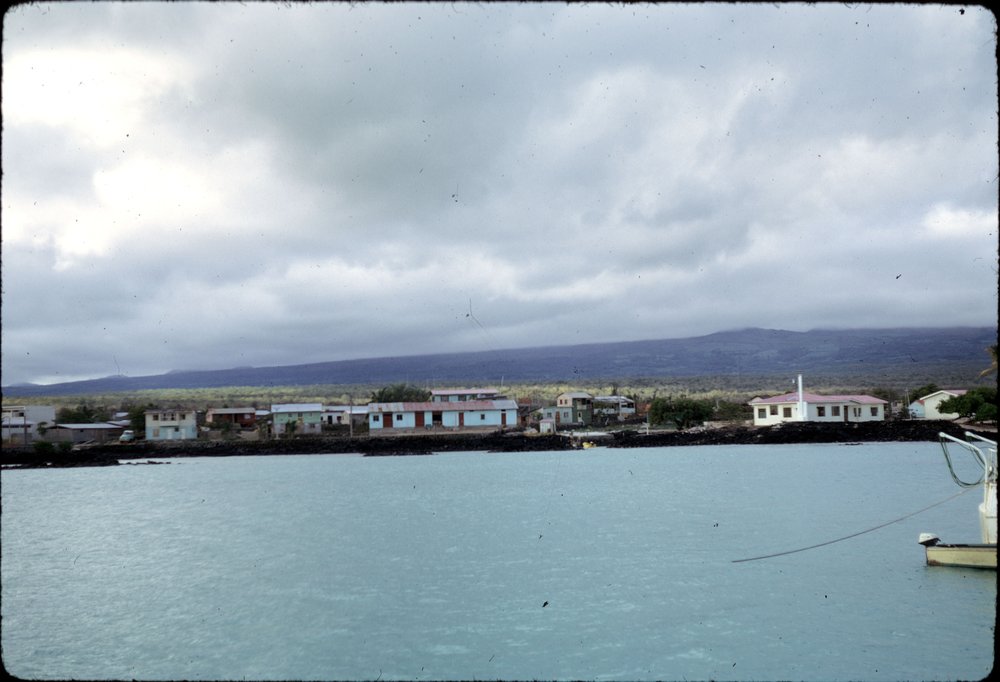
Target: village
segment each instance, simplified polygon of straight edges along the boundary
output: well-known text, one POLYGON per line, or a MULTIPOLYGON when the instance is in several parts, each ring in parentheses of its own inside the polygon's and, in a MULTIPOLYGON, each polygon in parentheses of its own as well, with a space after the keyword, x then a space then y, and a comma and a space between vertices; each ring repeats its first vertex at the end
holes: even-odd
MULTIPOLYGON (((621 395, 596 395, 583 391, 568 391, 558 395, 554 404, 542 405, 510 398, 496 387, 433 389, 426 401, 371 402, 363 404, 282 403, 263 409, 251 406, 216 407, 200 410, 177 406, 116 413, 106 421, 79 423, 58 420, 55 406, 37 405, 4 405, 1 435, 4 445, 23 446, 40 443, 78 448, 96 444, 178 441, 264 440, 324 436, 374 437, 519 432, 527 435, 570 434, 606 435, 613 429, 679 429, 684 425, 651 419, 651 404, 621 395)), ((894 418, 937 420, 960 418, 960 414, 940 411, 942 402, 966 394, 966 389, 940 389, 920 397, 905 405, 864 394, 822 395, 804 390, 800 375, 797 390, 785 394, 751 399, 743 408, 743 418, 735 420, 736 425, 773 426, 791 422, 850 423, 883 421, 894 418)), ((709 428, 722 424, 706 415, 696 425, 709 428)))

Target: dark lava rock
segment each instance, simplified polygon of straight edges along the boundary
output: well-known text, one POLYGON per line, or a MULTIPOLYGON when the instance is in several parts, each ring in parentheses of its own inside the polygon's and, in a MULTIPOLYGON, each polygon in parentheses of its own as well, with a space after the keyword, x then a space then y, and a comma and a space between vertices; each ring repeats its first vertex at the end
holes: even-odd
MULTIPOLYGON (((30 448, 4 447, 0 461, 7 468, 39 468, 118 465, 119 461, 159 458, 324 454, 360 454, 364 456, 393 456, 428 455, 439 452, 480 451, 493 453, 567 450, 575 447, 570 438, 556 435, 534 436, 508 432, 500 433, 358 437, 298 437, 289 439, 258 441, 204 441, 142 442, 125 445, 112 443, 66 453, 39 453, 30 448)), ((995 432, 978 431, 950 421, 912 420, 908 421, 841 423, 794 422, 768 427, 739 426, 646 434, 635 431, 620 431, 601 443, 612 448, 706 445, 824 443, 855 444, 869 442, 937 441, 940 431, 960 438, 967 429, 995 440, 995 432)))

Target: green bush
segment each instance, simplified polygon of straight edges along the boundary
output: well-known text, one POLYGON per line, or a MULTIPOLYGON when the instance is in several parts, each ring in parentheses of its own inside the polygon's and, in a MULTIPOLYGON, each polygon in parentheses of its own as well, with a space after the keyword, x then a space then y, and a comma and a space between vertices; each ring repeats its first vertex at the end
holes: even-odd
POLYGON ((54 447, 52 443, 45 441, 35 441, 33 444, 33 448, 36 454, 43 455, 51 455, 54 451, 54 447))

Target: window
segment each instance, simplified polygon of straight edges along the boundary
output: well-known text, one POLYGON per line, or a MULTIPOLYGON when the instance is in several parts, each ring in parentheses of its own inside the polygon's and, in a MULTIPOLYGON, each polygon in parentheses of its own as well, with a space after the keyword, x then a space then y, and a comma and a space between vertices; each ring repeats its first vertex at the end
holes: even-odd
POLYGON ((791 407, 784 407, 783 410, 783 418, 791 418, 791 407))
POLYGON ((480 420, 483 421, 486 419, 486 415, 483 413, 481 413, 480 416, 480 420))
POLYGON ((770 415, 775 416, 778 414, 778 410, 777 405, 771 405, 770 408, 770 415))
POLYGON ((832 416, 840 416, 840 406, 832 406, 831 410, 832 416))
POLYGON ((160 434, 159 430, 158 428, 154 428, 153 431, 153 436, 154 438, 158 438, 160 434))
POLYGON ((817 416, 820 417, 825 417, 826 415, 825 406, 817 406, 817 416))
POLYGON ((380 415, 376 414, 375 413, 372 417, 373 422, 380 422, 380 415))
POLYGON ((764 408, 759 408, 758 411, 758 418, 761 419, 765 419, 767 415, 767 410, 764 408))
POLYGON ((395 414, 394 416, 396 421, 402 421, 403 419, 403 415, 401 414, 395 414))
POLYGON ((873 406, 871 407, 870 408, 870 415, 874 417, 878 415, 878 408, 874 406, 873 406))

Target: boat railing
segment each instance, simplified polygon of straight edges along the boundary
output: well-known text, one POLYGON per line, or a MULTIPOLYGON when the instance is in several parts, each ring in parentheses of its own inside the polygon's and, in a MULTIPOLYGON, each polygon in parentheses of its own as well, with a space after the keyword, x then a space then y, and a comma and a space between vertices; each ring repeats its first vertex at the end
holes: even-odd
POLYGON ((949 471, 955 483, 962 487, 968 488, 975 487, 986 481, 996 480, 997 471, 996 458, 996 443, 990 440, 969 432, 965 432, 966 440, 960 439, 945 433, 941 432, 939 438, 949 471), (972 455, 979 465, 980 472, 978 480, 973 481, 965 481, 956 473, 949 449, 949 445, 956 446, 972 455), (975 443, 983 443, 981 447, 975 443))
POLYGON ((964 433, 967 442, 974 445, 980 443, 979 447, 984 457, 985 478, 987 482, 996 482, 998 473, 997 458, 997 442, 993 440, 986 438, 978 434, 966 431, 964 433))

